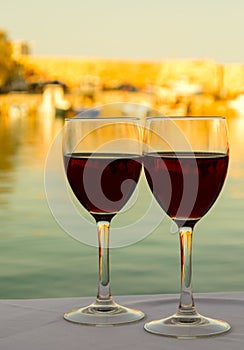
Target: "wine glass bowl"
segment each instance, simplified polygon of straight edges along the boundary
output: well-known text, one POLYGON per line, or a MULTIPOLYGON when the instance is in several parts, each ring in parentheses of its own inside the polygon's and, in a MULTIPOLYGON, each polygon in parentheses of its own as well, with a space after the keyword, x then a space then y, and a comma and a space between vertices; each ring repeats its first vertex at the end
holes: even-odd
POLYGON ((150 188, 155 198, 161 207, 176 224, 179 230, 181 265, 181 292, 179 306, 177 312, 173 315, 163 319, 146 323, 144 327, 148 332, 181 338, 188 338, 201 337, 220 334, 229 331, 230 325, 226 322, 205 317, 199 314, 196 309, 192 292, 192 238, 194 226, 212 207, 219 195, 224 183, 227 174, 229 155, 228 137, 225 118, 221 117, 159 117, 155 118, 148 118, 145 131, 144 158, 145 173, 150 188))
POLYGON ((65 120, 63 139, 63 151, 65 171, 70 188, 80 203, 92 216, 96 220, 98 234, 99 260, 99 279, 97 296, 94 302, 86 307, 65 313, 64 318, 69 321, 77 323, 95 325, 109 325, 133 322, 139 320, 144 317, 143 312, 118 305, 112 298, 110 284, 109 240, 110 230, 110 223, 114 216, 120 211, 130 198, 134 191, 141 174, 142 166, 142 152, 141 127, 139 119, 126 117, 116 118, 109 117, 89 118, 83 116, 65 120))

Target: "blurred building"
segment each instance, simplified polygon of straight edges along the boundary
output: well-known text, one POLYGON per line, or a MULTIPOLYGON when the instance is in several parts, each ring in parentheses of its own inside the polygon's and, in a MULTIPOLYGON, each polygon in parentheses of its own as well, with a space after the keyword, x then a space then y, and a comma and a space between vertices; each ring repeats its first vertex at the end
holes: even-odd
POLYGON ((28 42, 24 40, 14 40, 16 41, 12 41, 12 54, 14 59, 18 59, 22 57, 23 56, 30 55, 31 53, 31 44, 28 42))

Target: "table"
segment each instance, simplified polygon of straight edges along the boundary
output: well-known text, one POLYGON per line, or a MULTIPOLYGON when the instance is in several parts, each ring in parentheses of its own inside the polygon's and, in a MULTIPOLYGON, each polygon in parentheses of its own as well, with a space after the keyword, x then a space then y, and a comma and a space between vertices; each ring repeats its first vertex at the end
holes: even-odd
POLYGON ((222 293, 215 293, 195 294, 195 300, 198 311, 203 314, 228 321, 232 326, 232 330, 226 334, 208 338, 194 339, 176 339, 147 333, 143 328, 145 321, 160 318, 174 313, 178 304, 178 294, 123 296, 114 297, 115 301, 129 307, 140 309, 146 313, 145 319, 128 325, 98 327, 73 324, 63 320, 63 314, 68 310, 86 305, 92 302, 94 298, 67 298, 12 300, 0 300, 0 350, 71 350, 83 349, 88 350, 164 350, 191 349, 204 350, 208 349, 235 350, 243 349, 244 341, 244 292, 226 292, 222 293))

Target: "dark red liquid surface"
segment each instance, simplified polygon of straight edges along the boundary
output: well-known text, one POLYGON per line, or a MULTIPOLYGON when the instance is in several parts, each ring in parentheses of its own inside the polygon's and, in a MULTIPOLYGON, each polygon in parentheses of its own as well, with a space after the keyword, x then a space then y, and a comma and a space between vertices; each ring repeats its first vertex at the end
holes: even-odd
POLYGON ((228 165, 228 156, 223 154, 213 153, 152 153, 144 156, 145 171, 148 183, 155 197, 160 205, 167 213, 173 219, 180 225, 187 221, 192 223, 196 222, 209 210, 216 200, 221 190, 226 176, 228 165))
POLYGON ((71 155, 65 155, 64 159, 66 172, 69 183, 75 195, 80 202, 93 216, 97 220, 109 220, 124 206, 131 196, 135 188, 140 176, 142 165, 141 157, 135 155, 111 154, 87 154, 75 153, 71 155))

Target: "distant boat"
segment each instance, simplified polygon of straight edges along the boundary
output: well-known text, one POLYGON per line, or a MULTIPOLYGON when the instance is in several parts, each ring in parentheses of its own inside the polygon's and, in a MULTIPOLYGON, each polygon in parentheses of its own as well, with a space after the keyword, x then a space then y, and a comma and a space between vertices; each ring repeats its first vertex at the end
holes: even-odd
POLYGON ((82 118, 95 118, 99 116, 100 114, 100 108, 79 108, 74 110, 75 117, 82 118))

